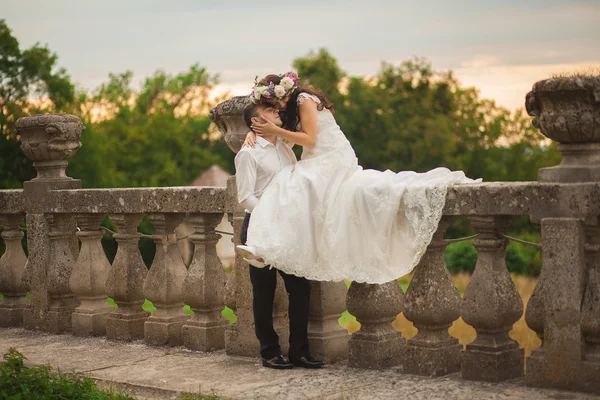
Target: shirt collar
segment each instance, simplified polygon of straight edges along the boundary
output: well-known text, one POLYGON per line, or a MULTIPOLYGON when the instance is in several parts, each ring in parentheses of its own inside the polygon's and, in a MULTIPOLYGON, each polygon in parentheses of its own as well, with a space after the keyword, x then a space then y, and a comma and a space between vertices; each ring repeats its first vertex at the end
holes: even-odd
POLYGON ((267 140, 260 136, 257 136, 256 138, 256 142, 261 145, 262 148, 264 148, 269 145, 275 146, 273 144, 267 140))

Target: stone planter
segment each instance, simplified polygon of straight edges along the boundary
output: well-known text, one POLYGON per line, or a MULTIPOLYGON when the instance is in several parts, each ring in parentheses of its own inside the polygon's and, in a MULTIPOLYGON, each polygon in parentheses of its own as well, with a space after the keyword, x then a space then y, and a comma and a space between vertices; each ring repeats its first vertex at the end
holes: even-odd
POLYGON ((243 111, 246 106, 250 104, 250 100, 248 96, 237 96, 221 103, 211 110, 209 115, 211 120, 215 123, 222 134, 221 139, 236 153, 240 150, 242 146, 249 129, 243 121, 243 111))
POLYGON ((81 146, 80 137, 85 127, 79 118, 68 114, 37 115, 21 118, 16 123, 16 129, 22 140, 21 149, 28 158, 33 161, 33 165, 37 171, 37 176, 32 180, 63 179, 67 178, 65 171, 69 159, 73 157, 81 146))
POLYGON ((596 181, 600 180, 600 76, 589 77, 575 77, 553 78, 536 82, 526 97, 526 109, 529 115, 534 117, 532 123, 545 136, 560 143, 559 150, 564 158, 559 166, 541 169, 537 179, 542 182, 577 182, 596 181))

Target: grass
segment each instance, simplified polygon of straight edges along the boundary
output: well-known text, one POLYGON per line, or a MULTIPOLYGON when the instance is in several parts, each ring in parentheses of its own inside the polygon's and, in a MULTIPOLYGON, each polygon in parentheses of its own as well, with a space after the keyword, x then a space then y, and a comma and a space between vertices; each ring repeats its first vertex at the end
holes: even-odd
POLYGON ((591 66, 585 69, 578 71, 551 74, 551 78, 561 78, 584 77, 600 77, 600 66, 591 66))
MULTIPOLYGON (((93 379, 75 372, 67 374, 54 370, 48 365, 33 368, 25 367, 24 362, 27 358, 18 351, 12 348, 3 356, 4 362, 0 363, 0 399, 13 400, 124 400, 135 400, 136 398, 119 390, 100 388, 93 379)), ((198 393, 183 393, 176 400, 218 400, 223 399, 215 395, 205 395, 198 393)))
POLYGON ((10 349, 3 357, 4 361, 0 366, 0 398, 14 400, 34 400, 38 399, 53 400, 77 400, 81 399, 94 400, 133 400, 134 398, 122 392, 100 390, 92 379, 75 373, 66 375, 60 372, 54 372, 50 366, 43 366, 36 368, 28 368, 24 366, 25 357, 15 349, 10 349))

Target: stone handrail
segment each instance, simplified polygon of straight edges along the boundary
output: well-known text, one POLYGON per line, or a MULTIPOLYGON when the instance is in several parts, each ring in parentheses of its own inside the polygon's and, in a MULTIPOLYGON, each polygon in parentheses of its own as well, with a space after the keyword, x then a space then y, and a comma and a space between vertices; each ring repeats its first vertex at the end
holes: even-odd
MULTIPOLYGON (((437 377, 458 372, 467 380, 501 381, 525 375, 526 384, 600 392, 600 217, 600 125, 592 123, 600 119, 600 78, 562 78, 566 83, 544 81, 535 85, 526 101, 527 109, 544 135, 561 142, 562 164, 540 170, 538 182, 491 182, 450 187, 439 227, 415 272, 405 295, 396 281, 381 285, 353 283, 348 290, 343 282, 312 282, 309 328, 310 352, 331 362, 346 358, 350 367, 379 369, 396 365, 403 372, 437 377), (543 342, 526 360, 523 351, 507 333, 523 314, 524 306, 507 269, 504 252, 509 241, 503 236, 512 216, 527 216, 541 228, 543 269, 526 311, 526 321, 543 342), (466 216, 479 235, 472 242, 478 252, 476 269, 462 299, 454 286, 444 261, 444 233, 455 216, 466 216), (463 348, 447 329, 460 317, 477 331, 477 338, 463 348), (419 333, 407 341, 391 325, 399 312, 415 325, 419 333), (336 321, 346 308, 359 320, 362 329, 350 335, 336 321)), ((223 348, 231 355, 256 356, 258 344, 253 331, 251 288, 246 264, 238 255, 229 278, 216 254, 216 226, 225 214, 234 227, 233 243, 238 244, 244 212, 236 202, 235 177, 229 180, 227 189, 178 187, 162 188, 81 189, 81 182, 65 175, 68 159, 76 153, 83 125, 76 117, 45 115, 20 119, 16 125, 23 140, 22 148, 38 170, 38 177, 25 183, 23 190, 0 190, 0 224, 7 249, 0 260, 0 327, 19 326, 56 333, 71 332, 76 335, 104 335, 110 340, 144 340, 147 344, 166 346, 183 345, 192 350, 209 351, 223 348), (138 225, 144 215, 155 228, 156 255, 149 270, 145 267, 138 248, 138 225), (175 229, 185 218, 193 227, 194 257, 187 270, 176 245, 175 229), (111 265, 102 249, 100 224, 107 215, 116 226, 117 255, 111 265), (219 315, 225 304, 235 310, 238 323, 230 325, 219 315), (22 220, 26 219, 28 259, 20 245, 22 220), (146 298, 158 309, 150 316, 141 307, 146 298), (116 310, 105 303, 108 296, 119 306, 116 310), (187 304, 195 314, 191 317, 181 310, 187 304), (24 300, 29 290, 31 302, 24 300)), ((220 104, 209 114, 234 152, 238 150, 246 130, 240 116, 247 99, 240 97, 220 104)), ((287 341, 287 299, 280 283, 275 297, 274 324, 284 348, 287 341)))

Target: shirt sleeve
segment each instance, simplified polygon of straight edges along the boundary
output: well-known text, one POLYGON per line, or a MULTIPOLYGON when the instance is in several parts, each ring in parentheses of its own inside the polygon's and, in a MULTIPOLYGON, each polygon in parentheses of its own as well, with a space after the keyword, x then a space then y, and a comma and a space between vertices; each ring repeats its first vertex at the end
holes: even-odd
POLYGON ((251 154, 246 151, 241 151, 235 156, 236 179, 237 192, 238 202, 251 213, 258 203, 258 200, 254 194, 255 190, 257 172, 256 170, 257 166, 255 161, 251 154))

